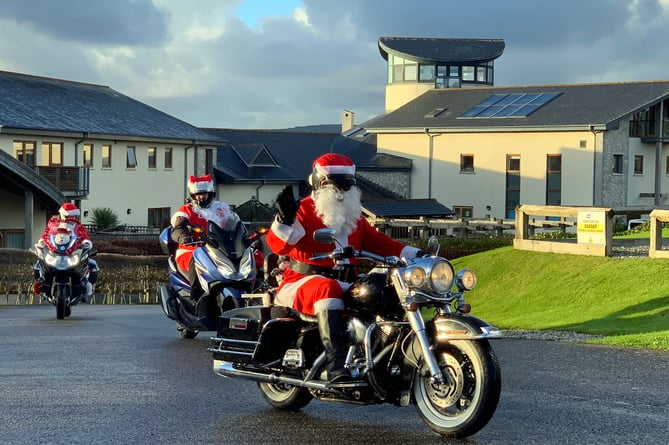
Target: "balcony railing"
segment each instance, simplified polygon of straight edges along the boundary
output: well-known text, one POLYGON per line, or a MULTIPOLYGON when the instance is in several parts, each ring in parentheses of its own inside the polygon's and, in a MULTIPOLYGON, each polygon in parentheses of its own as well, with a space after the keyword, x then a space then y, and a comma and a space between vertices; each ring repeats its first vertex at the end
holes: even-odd
POLYGON ((64 167, 42 166, 36 166, 37 173, 51 183, 63 193, 66 197, 73 198, 82 198, 87 196, 89 192, 89 180, 90 178, 89 169, 85 167, 64 167))

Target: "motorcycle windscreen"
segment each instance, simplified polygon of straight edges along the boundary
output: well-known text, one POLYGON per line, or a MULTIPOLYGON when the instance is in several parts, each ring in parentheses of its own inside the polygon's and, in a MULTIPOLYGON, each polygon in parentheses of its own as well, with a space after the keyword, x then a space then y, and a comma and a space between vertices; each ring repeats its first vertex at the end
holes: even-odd
POLYGON ((238 259, 242 257, 246 248, 243 241, 246 239, 247 231, 242 222, 239 219, 236 223, 225 228, 220 227, 211 221, 208 222, 207 235, 210 241, 223 251, 225 255, 232 259, 238 259))

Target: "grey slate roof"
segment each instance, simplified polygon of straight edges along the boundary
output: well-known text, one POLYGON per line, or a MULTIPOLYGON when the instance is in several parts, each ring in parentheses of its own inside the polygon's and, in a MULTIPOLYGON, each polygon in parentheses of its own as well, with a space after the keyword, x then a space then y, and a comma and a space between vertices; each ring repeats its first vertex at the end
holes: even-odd
POLYGON ((430 90, 391 113, 375 118, 364 124, 368 132, 381 132, 389 130, 396 132, 406 131, 410 132, 421 131, 425 129, 445 129, 458 130, 519 128, 558 129, 562 127, 586 127, 592 125, 604 128, 615 128, 620 118, 659 102, 669 95, 669 81, 649 81, 643 82, 608 83, 568 85, 550 85, 511 87, 489 87, 430 90), (560 95, 524 118, 458 118, 461 114, 480 103, 493 94, 541 93, 542 92, 556 92, 560 95), (440 108, 445 110, 434 117, 428 117, 440 108))
MULTIPOLYGON (((307 178, 312 170, 312 163, 318 156, 331 151, 344 154, 351 157, 359 171, 367 169, 384 170, 411 170, 412 160, 401 157, 376 153, 376 135, 369 134, 361 138, 348 138, 337 133, 304 131, 304 129, 264 130, 202 128, 201 129, 229 142, 218 147, 216 165, 214 171, 217 183, 279 183, 300 185, 300 195, 308 194, 307 178)), ((363 179, 359 176, 359 185, 363 193, 363 199, 385 199, 398 197, 395 193, 363 179)))
POLYGON ((410 200, 395 200, 373 201, 367 201, 363 202, 363 206, 366 213, 381 218, 404 218, 421 217, 444 218, 455 216, 455 213, 451 209, 445 206, 434 199, 414 199, 410 200))
POLYGON ((106 86, 0 71, 0 123, 2 132, 9 132, 13 129, 83 133, 87 132, 91 138, 96 135, 109 136, 128 136, 152 139, 163 139, 193 141, 200 143, 211 141, 212 136, 187 123, 129 97, 106 86))
POLYGON ((453 38, 428 38, 380 37, 378 41, 379 50, 383 58, 388 60, 388 53, 401 57, 416 61, 420 63, 443 64, 448 62, 455 64, 480 63, 494 60, 503 54, 505 46, 503 39, 475 39, 453 38))

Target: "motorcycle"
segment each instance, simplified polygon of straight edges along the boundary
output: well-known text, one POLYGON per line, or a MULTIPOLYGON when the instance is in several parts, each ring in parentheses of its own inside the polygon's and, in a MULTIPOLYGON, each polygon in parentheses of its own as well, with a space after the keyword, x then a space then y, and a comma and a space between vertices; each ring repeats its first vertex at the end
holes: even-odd
POLYGON ((255 381, 264 399, 275 409, 296 411, 306 406, 312 399, 368 405, 386 403, 402 406, 413 404, 423 421, 439 435, 461 438, 474 434, 486 425, 496 411, 501 389, 501 370, 489 340, 502 337, 501 330, 470 314, 471 307, 464 299, 465 292, 475 288, 477 278, 473 271, 465 268, 456 273, 451 263, 438 255, 439 244, 435 237, 429 241, 430 254, 411 260, 382 256, 336 244, 336 232, 331 229, 320 229, 313 234, 316 241, 336 245, 333 252, 315 255, 314 259, 332 258, 338 264, 350 258, 371 261, 366 273, 353 282, 345 293, 348 352, 345 365, 352 380, 340 383, 328 383, 325 370, 326 360, 315 317, 300 314, 286 307, 246 307, 223 312, 217 333, 208 349, 213 358, 213 370, 217 376, 255 381))
MULTIPOLYGON (((44 294, 48 301, 56 307, 56 318, 60 320, 70 316, 72 307, 85 299, 87 290, 86 286, 91 272, 90 263, 96 264, 90 257, 96 255, 97 251, 90 240, 78 237, 74 231, 65 227, 59 227, 49 234, 47 241, 40 239, 30 250, 39 258, 33 267, 43 282, 51 283, 50 292, 44 294), (53 276, 52 280, 44 279, 53 276)), ((97 264, 94 268, 97 275, 97 264)))
POLYGON ((216 322, 222 311, 245 306, 243 295, 252 291, 257 274, 252 245, 262 233, 258 230, 250 233, 239 219, 226 225, 211 218, 207 223, 206 235, 201 227, 192 227, 191 231, 199 238, 191 244, 199 246, 194 250, 193 257, 198 279, 204 293, 198 301, 202 304, 208 304, 206 321, 197 316, 197 302, 190 300, 190 284, 185 271, 180 270, 174 257, 178 245, 171 238, 171 225, 164 229, 158 237, 163 251, 169 255, 168 264, 169 283, 164 283, 160 285, 161 304, 164 312, 168 318, 176 321, 178 331, 183 338, 190 339, 195 338, 200 331, 216 330, 216 322))

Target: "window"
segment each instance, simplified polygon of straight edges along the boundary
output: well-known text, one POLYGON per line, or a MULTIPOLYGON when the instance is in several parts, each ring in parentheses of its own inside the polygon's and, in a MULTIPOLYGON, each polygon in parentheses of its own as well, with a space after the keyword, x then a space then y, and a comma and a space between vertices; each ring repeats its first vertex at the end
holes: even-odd
POLYGON ((418 77, 418 65, 415 63, 407 63, 409 64, 405 64, 404 75, 404 80, 407 81, 416 81, 418 77))
POLYGON ((463 66, 462 69, 462 80, 465 81, 474 81, 475 70, 475 66, 463 66))
POLYGON ((48 153, 48 166, 63 166, 63 143, 59 143, 43 142, 42 145, 42 153, 48 153))
POLYGON ((14 157, 19 161, 23 163, 28 166, 35 167, 35 152, 36 142, 32 141, 14 141, 13 143, 14 157))
POLYGON ((205 172, 206 174, 210 173, 213 173, 213 149, 206 149, 205 152, 205 172))
POLYGON ((433 65, 421 65, 423 64, 419 65, 419 81, 434 81, 435 79, 435 66, 433 65))
POLYGON ((520 155, 507 155, 506 164, 506 188, 505 219, 515 219, 515 210, 518 205, 520 205, 520 187, 521 183, 520 166, 520 155))
POLYGON ((147 165, 149 169, 155 169, 156 167, 156 154, 157 150, 156 147, 148 147, 148 154, 147 165))
POLYGON ((172 147, 166 147, 164 153, 164 168, 167 169, 171 169, 172 167, 172 147))
POLYGON ((453 210, 457 217, 462 219, 463 218, 472 218, 473 216, 473 207, 471 206, 453 206, 453 210))
POLYGON ((82 153, 83 157, 82 164, 85 167, 92 167, 93 165, 93 144, 84 144, 83 146, 82 153))
POLYGON ((546 205, 561 205, 561 155, 547 155, 546 189, 546 205))
POLYGON ((460 159, 460 172, 463 173, 474 173, 474 155, 472 154, 461 154, 460 159))
POLYGON ((634 174, 637 175, 642 175, 643 173, 643 155, 635 155, 634 158, 634 174))
MULTIPOLYGON (((613 168, 612 172, 615 174, 623 174, 623 155, 621 154, 614 154, 613 157, 613 168)), ((667 168, 669 169, 669 164, 668 166, 667 168)), ((668 163, 669 163, 669 159, 668 158, 668 163)))
POLYGON ((669 157, 668 155, 666 159, 665 174, 669 175, 669 157))
POLYGON ((101 150, 102 168, 111 168, 112 166, 112 146, 108 144, 105 144, 101 146, 101 150))
POLYGON ((161 228, 167 227, 170 223, 171 212, 169 207, 164 207, 160 208, 148 208, 148 227, 161 228))
POLYGON ((126 167, 130 169, 133 169, 137 167, 137 165, 136 150, 134 146, 128 146, 126 152, 127 154, 126 167))

